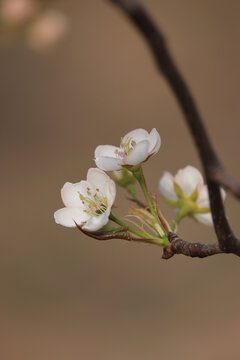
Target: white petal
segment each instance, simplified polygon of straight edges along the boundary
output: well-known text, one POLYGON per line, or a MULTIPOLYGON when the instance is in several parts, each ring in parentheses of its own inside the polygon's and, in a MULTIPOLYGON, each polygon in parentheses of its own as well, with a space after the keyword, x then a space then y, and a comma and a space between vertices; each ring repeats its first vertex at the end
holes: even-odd
POLYGON ((185 196, 190 196, 197 186, 199 190, 203 185, 203 178, 200 172, 195 168, 191 166, 186 166, 185 168, 178 171, 175 177, 175 180, 177 183, 181 188, 182 189, 185 196))
MULTIPOLYGON (((208 189, 207 185, 204 185, 199 193, 199 196, 197 200, 197 205, 200 207, 205 207, 210 208, 210 203, 208 189)), ((226 195, 226 193, 223 188, 220 189, 221 193, 222 199, 224 202, 226 195)))
POLYGON ((111 179, 104 171, 97 168, 90 168, 88 171, 87 176, 87 180, 90 184, 94 185, 95 188, 99 188, 102 192, 104 188, 104 183, 105 185, 106 181, 110 181, 111 179))
POLYGON ((82 209, 76 208, 64 208, 57 210, 54 214, 55 222, 58 224, 68 227, 74 227, 76 226, 74 222, 75 220, 77 224, 81 225, 83 225, 81 224, 89 219, 89 215, 85 213, 82 209))
POLYGON ((172 175, 169 172, 165 171, 163 175, 159 181, 159 190, 162 195, 167 199, 174 201, 177 201, 178 199, 174 189, 174 179, 172 175))
POLYGON ((153 128, 149 135, 149 140, 150 144, 149 149, 149 154, 155 154, 159 151, 161 144, 161 139, 159 134, 155 128, 153 128))
POLYGON ((62 189, 61 190, 61 195, 63 202, 66 207, 82 207, 82 203, 80 199, 79 192, 82 193, 82 189, 83 187, 84 181, 80 181, 82 182, 76 183, 74 184, 69 182, 65 183, 62 189))
POLYGON ((95 150, 95 157, 97 158, 101 156, 108 157, 118 158, 118 154, 117 156, 116 151, 122 151, 122 149, 118 147, 110 145, 99 145, 95 150))
POLYGON ((210 211, 209 213, 201 214, 195 214, 194 216, 197 220, 205 225, 209 226, 213 226, 213 224, 212 215, 210 211))
POLYGON ((116 194, 116 186, 114 181, 110 180, 106 182, 104 186, 104 193, 107 198, 108 202, 108 206, 111 210, 111 208, 115 200, 116 194))
POLYGON ((137 143, 141 141, 146 140, 149 138, 149 135, 147 131, 143 129, 139 128, 141 129, 136 129, 131 131, 124 136, 122 140, 123 144, 124 143, 130 138, 137 143))
POLYGON ((99 156, 101 157, 96 157, 95 160, 96 166, 102 170, 107 171, 111 171, 120 170, 122 167, 122 159, 115 158, 111 157, 103 156, 99 156))
POLYGON ((99 216, 92 216, 83 227, 85 229, 92 232, 96 231, 100 229, 108 223, 109 219, 109 217, 110 211, 107 210, 106 212, 99 216))
POLYGON ((129 155, 126 156, 124 160, 124 163, 130 165, 136 165, 144 161, 148 156, 149 141, 148 140, 144 140, 139 142, 138 142, 130 152, 129 155))
MULTIPOLYGON (((96 186, 95 186, 91 183, 89 181, 83 180, 85 181, 81 181, 81 183, 79 187, 79 193, 85 197, 92 197, 96 191, 96 186)), ((81 201, 81 207, 85 208, 85 204, 84 206, 82 203, 81 201)))
MULTIPOLYGON (((204 187, 200 194, 199 199, 198 197, 197 203, 199 207, 209 207, 210 209, 210 201, 209 201, 207 185, 204 185, 204 187)), ((203 214, 196 214, 194 215, 197 220, 202 223, 209 226, 213 226, 213 221, 211 212, 203 214)), ((222 200, 224 201, 226 196, 226 192, 221 187, 221 192, 222 200)))
POLYGON ((196 201, 198 206, 203 208, 206 207, 206 208, 210 208, 209 196, 208 191, 207 185, 204 185, 200 191, 199 190, 199 195, 197 199, 197 201, 196 201))

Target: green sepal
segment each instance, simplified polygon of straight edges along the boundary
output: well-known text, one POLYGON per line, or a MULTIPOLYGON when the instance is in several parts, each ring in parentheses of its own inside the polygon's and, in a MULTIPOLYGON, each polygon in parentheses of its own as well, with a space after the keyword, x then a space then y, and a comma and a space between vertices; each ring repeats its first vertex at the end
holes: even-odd
POLYGON ((180 186, 175 182, 174 183, 174 189, 176 194, 178 198, 180 198, 184 197, 183 191, 182 190, 180 186))
POLYGON ((179 206, 179 201, 175 201, 168 199, 164 197, 165 198, 163 198, 165 202, 169 204, 171 206, 175 208, 178 208, 179 206))
POLYGON ((123 166, 125 167, 125 168, 133 173, 135 174, 133 175, 137 178, 136 174, 138 173, 141 168, 142 163, 140 163, 134 166, 128 165, 123 166))
POLYGON ((130 194, 133 199, 136 199, 137 198, 135 184, 130 184, 126 186, 126 189, 129 194, 130 194))
POLYGON ((123 187, 126 187, 130 185, 134 185, 136 182, 136 180, 134 176, 131 172, 124 168, 120 170, 115 172, 111 172, 111 176, 114 181, 119 185, 123 187))
POLYGON ((198 191, 197 187, 196 187, 190 196, 190 199, 195 202, 196 202, 197 199, 199 194, 198 191))

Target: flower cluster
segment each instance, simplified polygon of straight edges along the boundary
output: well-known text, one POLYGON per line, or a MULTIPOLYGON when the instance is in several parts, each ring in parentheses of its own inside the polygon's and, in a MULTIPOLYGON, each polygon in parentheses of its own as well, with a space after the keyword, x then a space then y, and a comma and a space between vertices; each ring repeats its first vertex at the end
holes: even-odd
MULTIPOLYGON (((212 218, 207 187, 200 172, 192 166, 187 166, 183 169, 179 170, 174 177, 166 170, 159 181, 159 190, 168 204, 177 209, 176 219, 168 222, 160 210, 159 203, 156 196, 149 195, 142 169, 142 164, 159 151, 161 144, 161 137, 155 128, 149 133, 143 129, 137 129, 130 132, 121 138, 120 146, 104 145, 98 146, 95 151, 95 161, 97 168, 88 169, 87 179, 74 184, 68 182, 64 184, 60 194, 65 207, 54 213, 56 223, 69 227, 77 227, 88 235, 98 239, 119 238, 128 239, 164 246, 168 243, 167 235, 169 231, 176 231, 177 226, 184 217, 189 217, 207 225, 212 225, 212 218), (131 207, 125 220, 134 225, 134 227, 129 226, 113 215, 112 210, 116 195, 116 184, 125 188, 131 196, 130 200, 136 204, 137 208, 131 207), (137 198, 135 186, 138 181, 145 197, 146 205, 137 198), (112 227, 108 221, 114 222, 118 227, 112 227), (111 172, 108 176, 105 171, 111 172)), ((225 193, 222 189, 222 198, 225 199, 225 193)))
POLYGON ((45 50, 55 45, 67 32, 69 25, 68 19, 60 12, 56 10, 50 9, 46 6, 47 2, 45 3, 40 0, 0 0, 0 17, 1 25, 0 38, 9 41, 12 37, 21 36, 32 49, 39 51, 45 50))

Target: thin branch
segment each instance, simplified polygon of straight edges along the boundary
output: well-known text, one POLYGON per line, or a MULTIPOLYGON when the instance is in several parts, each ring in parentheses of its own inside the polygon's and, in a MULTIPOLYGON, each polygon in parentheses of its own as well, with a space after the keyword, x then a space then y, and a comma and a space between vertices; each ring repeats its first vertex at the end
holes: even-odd
POLYGON ((240 197, 240 185, 226 174, 209 138, 204 124, 191 93, 187 85, 168 50, 162 33, 151 18, 142 5, 139 4, 137 0, 108 0, 122 9, 125 14, 140 32, 145 39, 153 55, 159 70, 165 77, 174 94, 185 117, 186 122, 196 145, 204 170, 209 191, 210 202, 213 218, 215 230, 221 250, 227 253, 233 253, 240 256, 240 242, 233 233, 226 217, 220 191, 219 184, 223 186, 228 190, 232 192, 235 196, 240 197))

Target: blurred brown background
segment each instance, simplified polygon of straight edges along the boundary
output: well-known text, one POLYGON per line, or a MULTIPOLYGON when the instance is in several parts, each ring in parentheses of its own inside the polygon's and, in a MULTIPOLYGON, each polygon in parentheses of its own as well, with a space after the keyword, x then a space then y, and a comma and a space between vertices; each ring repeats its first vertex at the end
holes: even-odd
MULTIPOLYGON (((156 189, 159 177, 165 169, 175 172, 189 163, 201 168, 195 149, 175 100, 163 78, 158 75, 150 54, 144 42, 120 12, 106 1, 93 0, 85 1, 73 1, 61 8, 69 14, 72 25, 71 33, 58 47, 44 55, 35 54, 20 44, 0 49, 1 147, 1 206, 2 210, 0 264, 0 352, 2 360, 102 359, 106 360, 207 359, 240 359, 239 342, 240 323, 239 310, 240 293, 239 278, 239 259, 231 254, 200 260, 177 256, 168 261, 162 260, 160 248, 116 241, 101 243, 82 236, 77 230, 64 228, 54 223, 53 212, 62 206, 59 190, 66 181, 76 182, 85 178, 88 167, 94 166, 93 153, 98 144, 117 144, 121 136, 135 128, 142 127, 150 130, 155 126, 162 136, 162 147, 158 155, 145 165, 145 173, 152 191, 156 189)), ((240 180, 239 160, 240 65, 239 22, 240 2, 236 0, 181 0, 145 0, 144 2, 164 31, 172 51, 196 98, 216 148, 228 171, 240 180)), ((215 241, 213 230, 185 219, 179 232, 186 240, 215 241)), ((240 234, 239 205, 229 194, 226 204, 230 220, 236 232, 240 234)), ((119 190, 117 200, 120 215, 124 215, 127 210, 124 192, 119 190)), ((169 217, 174 213, 164 205, 169 217)))

